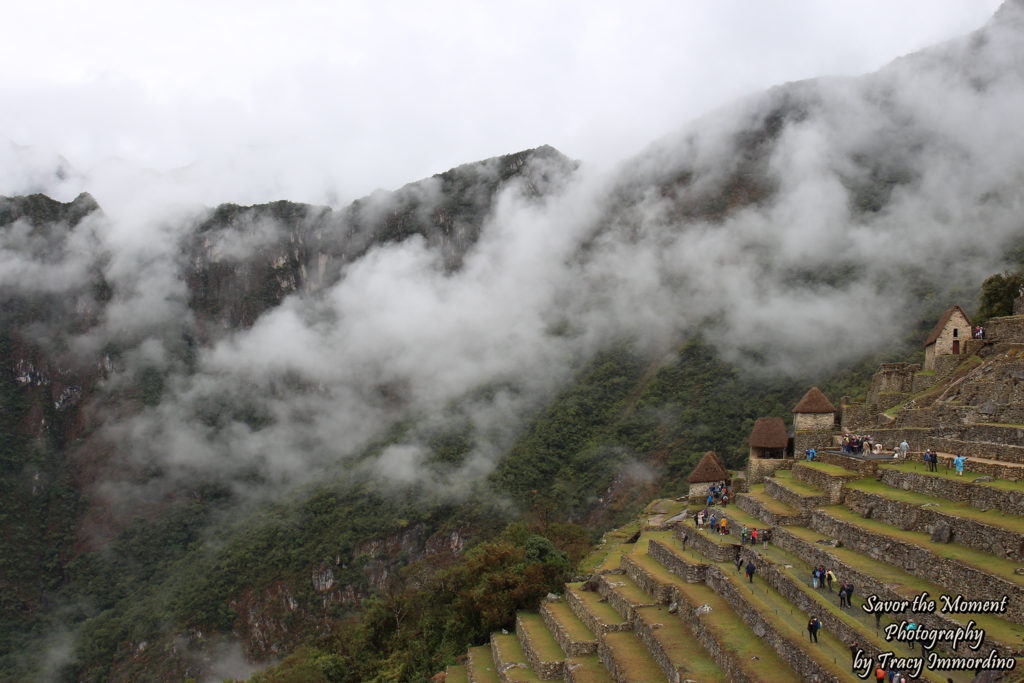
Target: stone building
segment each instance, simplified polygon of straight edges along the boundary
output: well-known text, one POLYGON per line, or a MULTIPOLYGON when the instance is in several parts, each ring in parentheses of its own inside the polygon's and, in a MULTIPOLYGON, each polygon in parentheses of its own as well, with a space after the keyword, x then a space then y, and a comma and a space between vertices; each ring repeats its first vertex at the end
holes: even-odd
POLYGON ((794 417, 794 428, 795 432, 821 430, 832 430, 835 424, 835 408, 816 385, 809 390, 793 409, 794 417))
POLYGON ((687 479, 690 485, 689 490, 689 498, 706 499, 712 485, 728 483, 730 476, 729 472, 722 464, 713 451, 709 450, 702 458, 687 479))
POLYGON ((790 439, 784 420, 780 418, 757 418, 749 439, 750 451, 747 472, 747 479, 750 484, 760 483, 775 470, 791 468, 793 460, 791 452, 787 453, 790 439))
POLYGON ((967 341, 971 339, 971 323, 967 315, 959 305, 953 305, 942 317, 933 329, 925 343, 925 352, 924 371, 936 371, 936 360, 937 356, 954 355, 959 355, 965 351, 967 341))

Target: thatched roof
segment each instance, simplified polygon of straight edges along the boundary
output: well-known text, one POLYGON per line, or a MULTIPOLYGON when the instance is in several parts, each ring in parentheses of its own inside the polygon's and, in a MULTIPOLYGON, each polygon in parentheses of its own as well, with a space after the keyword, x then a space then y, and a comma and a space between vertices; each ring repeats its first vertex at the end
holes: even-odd
POLYGON ((700 483, 724 481, 730 478, 729 473, 719 460, 713 451, 708 451, 702 458, 687 479, 688 483, 700 483))
POLYGON ((834 413, 836 409, 819 389, 815 386, 808 391, 793 410, 792 413, 834 413))
POLYGON ((749 439, 749 446, 757 448, 768 448, 772 449, 785 448, 788 443, 788 435, 784 420, 777 417, 764 417, 756 420, 749 439))
POLYGON ((936 342, 942 331, 954 313, 958 311, 964 318, 967 322, 969 329, 970 325, 970 319, 964 311, 959 305, 955 305, 945 312, 931 332, 924 345, 928 346, 936 342))

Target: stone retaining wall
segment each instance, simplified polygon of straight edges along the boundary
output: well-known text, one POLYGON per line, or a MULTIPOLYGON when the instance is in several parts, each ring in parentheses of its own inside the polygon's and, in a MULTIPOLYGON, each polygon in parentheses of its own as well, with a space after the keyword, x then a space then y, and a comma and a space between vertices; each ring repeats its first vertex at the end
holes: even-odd
POLYGON ((511 683, 512 679, 507 672, 512 669, 520 669, 527 670, 527 665, 523 662, 512 662, 503 660, 501 648, 497 644, 493 635, 490 641, 491 650, 496 670, 502 683, 511 683))
POLYGON ((827 504, 828 497, 824 495, 818 496, 802 496, 796 492, 788 488, 782 483, 775 479, 769 479, 765 481, 765 492, 780 501, 808 513, 817 507, 827 504))
POLYGON ((585 656, 595 654, 597 650, 596 641, 579 641, 573 640, 569 632, 547 607, 546 603, 541 605, 540 611, 546 626, 567 657, 585 656))
POLYGON ((875 405, 867 403, 847 403, 841 407, 841 416, 840 423, 842 428, 856 432, 862 429, 869 428, 875 424, 877 415, 880 410, 875 405))
POLYGON ((990 459, 1008 463, 1024 463, 1024 446, 1012 444, 1004 444, 989 442, 967 441, 955 438, 936 438, 931 441, 933 448, 940 451, 972 457, 990 459))
POLYGON ((747 485, 761 483, 766 478, 779 469, 791 469, 794 462, 793 458, 770 459, 766 458, 756 458, 752 457, 748 459, 747 474, 747 485))
POLYGON ((804 681, 833 682, 838 683, 840 679, 821 668, 819 664, 806 653, 802 642, 795 642, 780 632, 775 625, 750 604, 746 598, 718 566, 713 565, 708 568, 706 584, 725 599, 759 639, 764 641, 775 650, 777 654, 795 670, 801 673, 804 681))
POLYGON ((566 591, 565 598, 573 612, 587 627, 593 633, 597 636, 599 640, 601 635, 610 631, 627 630, 631 627, 628 623, 616 624, 603 624, 588 610, 585 603, 578 597, 574 591, 566 591))
MULTIPOLYGON (((828 551, 827 547, 822 547, 798 537, 783 528, 773 531, 772 543, 794 555, 811 566, 823 565, 833 569, 841 581, 850 580, 855 584, 855 596, 863 596, 876 595, 880 601, 912 600, 915 594, 897 592, 888 585, 867 574, 853 568, 828 551)), ((930 629, 955 629, 963 625, 940 612, 912 614, 909 609, 901 613, 889 614, 896 620, 913 617, 922 627, 930 629)), ((1005 656, 1024 654, 1024 644, 1019 643, 1014 646, 996 641, 986 634, 985 644, 994 647, 1005 656)), ((962 653, 970 650, 966 644, 961 644, 957 651, 962 653)), ((969 615, 965 615, 964 624, 969 619, 969 615)))
MULTIPOLYGON (((1010 481, 1021 481, 1024 477, 1024 467, 1014 463, 984 462, 975 459, 969 458, 965 466, 966 471, 978 473, 1010 481)), ((938 466, 951 471, 955 471, 953 463, 955 456, 939 453, 938 458, 938 466)))
MULTIPOLYGON (((689 583, 701 583, 705 581, 707 565, 702 563, 698 564, 689 563, 682 559, 665 547, 658 541, 650 539, 648 549, 648 554, 671 572, 689 583)), ((622 556, 625 561, 628 556, 622 556)))
POLYGON ((623 577, 623 574, 604 574, 599 577, 598 584, 598 592, 604 597, 608 604, 614 608, 622 617, 628 621, 632 621, 635 616, 635 608, 642 606, 653 606, 658 604, 656 600, 652 600, 638 605, 633 603, 615 589, 617 578, 619 583, 623 583, 619 577, 623 577))
MULTIPOLYGON (((716 533, 710 531, 705 525, 705 529, 702 531, 687 527, 687 531, 689 535, 689 543, 695 550, 713 561, 719 562, 732 561, 735 556, 735 546, 731 545, 721 545, 708 538, 705 534, 716 533)), ((739 545, 739 537, 730 533, 729 539, 735 539, 736 545, 739 545)), ((718 516, 721 517, 720 511, 718 516)))
POLYGON ((542 660, 536 647, 530 638, 529 631, 521 624, 521 613, 517 612, 515 631, 532 669, 541 680, 559 680, 563 679, 564 659, 552 660, 542 660))
POLYGON ((1024 557, 1024 536, 1005 529, 943 512, 941 507, 927 507, 893 500, 877 494, 854 489, 847 489, 845 504, 853 511, 863 516, 883 521, 890 525, 901 529, 929 533, 938 525, 944 523, 950 528, 953 542, 1007 559, 1020 560, 1024 557))
POLYGON ((812 431, 799 431, 794 433, 794 453, 802 458, 805 450, 812 448, 819 450, 832 446, 833 432, 830 428, 828 430, 812 431))
MULTIPOLYGON (((738 654, 725 650, 706 626, 695 608, 681 592, 678 588, 673 588, 675 596, 673 601, 677 606, 677 616, 689 627, 695 638, 727 676, 729 680, 745 683, 756 683, 755 679, 751 679, 744 671, 737 659, 738 654)), ((706 569, 709 565, 699 565, 706 569)))
POLYGON ((611 679, 616 683, 630 683, 628 676, 629 671, 620 671, 618 664, 615 660, 612 650, 602 637, 598 642, 598 656, 601 662, 605 667, 609 674, 611 679))
POLYGON ((623 555, 622 562, 626 574, 639 587, 653 597, 658 604, 669 604, 673 598, 671 585, 658 582, 645 568, 628 555, 623 555))
POLYGON ((859 641, 867 656, 875 658, 879 651, 866 641, 864 637, 844 621, 822 606, 810 595, 801 588, 801 584, 776 564, 758 551, 750 549, 743 549, 744 564, 753 559, 757 567, 757 576, 760 576, 781 595, 798 609, 807 620, 812 614, 819 617, 825 630, 833 634, 845 644, 849 644, 854 641, 859 641))
POLYGON ((973 507, 985 511, 992 509, 997 509, 1011 514, 1024 515, 1024 491, 1010 491, 956 479, 948 479, 925 474, 911 473, 880 467, 880 481, 893 487, 957 501, 969 501, 973 507))
POLYGON ((827 464, 837 465, 857 472, 861 477, 874 476, 877 468, 877 462, 858 458, 828 451, 822 451, 817 453, 816 460, 827 464))
MULTIPOLYGON (((985 327, 985 335, 987 340, 998 342, 1002 342, 1017 343, 1024 342, 1024 316, 1018 315, 994 318, 989 320, 985 327)), ((1017 304, 1015 300, 1015 314, 1017 304)))
POLYGON ((859 478, 856 473, 842 474, 832 474, 798 463, 793 467, 793 477, 814 487, 822 490, 827 497, 829 504, 840 504, 843 500, 845 482, 849 480, 859 478))
MULTIPOLYGON (((640 641, 644 643, 650 653, 669 681, 676 682, 682 682, 679 669, 674 665, 662 644, 654 634, 654 630, 659 624, 649 624, 637 614, 633 620, 633 630, 640 641)), ((676 619, 675 617, 669 616, 668 618, 676 619)))
POLYGON ((800 513, 792 515, 778 514, 771 511, 761 502, 749 495, 744 494, 740 494, 737 498, 736 504, 741 510, 765 522, 765 524, 770 526, 789 525, 805 525, 808 518, 807 513, 800 513))
POLYGON ((811 514, 811 529, 840 540, 843 544, 876 560, 886 562, 912 574, 962 595, 968 600, 982 600, 997 599, 1003 595, 1009 595, 1009 606, 1004 618, 1019 624, 1024 624, 1024 587, 979 569, 951 560, 940 558, 926 548, 865 529, 834 517, 820 509, 811 514))

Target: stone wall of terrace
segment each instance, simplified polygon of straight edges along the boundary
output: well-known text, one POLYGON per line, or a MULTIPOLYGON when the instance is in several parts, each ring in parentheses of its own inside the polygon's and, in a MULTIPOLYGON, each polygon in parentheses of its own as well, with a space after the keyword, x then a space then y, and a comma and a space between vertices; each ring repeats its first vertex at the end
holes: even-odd
POLYGON ((874 476, 877 468, 877 461, 867 460, 828 451, 823 451, 816 454, 816 460, 828 464, 836 465, 857 472, 861 477, 870 476, 874 476))
POLYGON ((845 482, 859 477, 856 473, 843 474, 832 474, 798 463, 793 467, 793 477, 823 491, 828 498, 829 505, 841 503, 843 499, 845 482))
MULTIPOLYGON (((828 546, 820 546, 799 537, 784 529, 775 529, 773 533, 772 543, 796 556, 811 566, 822 565, 833 569, 840 581, 850 580, 855 584, 855 596, 865 597, 871 595, 876 595, 880 601, 891 601, 912 600, 915 594, 906 594, 898 592, 869 573, 862 572, 839 559, 829 551, 828 546)), ((912 614, 909 609, 889 615, 896 619, 913 617, 922 627, 930 629, 955 629, 961 624, 942 612, 912 614)), ((996 647, 1005 656, 1024 653, 1024 644, 1019 643, 1014 646, 996 641, 987 636, 986 644, 996 647)), ((969 651, 968 645, 962 644, 956 651, 962 653, 969 651)))
MULTIPOLYGON (((656 540, 649 540, 648 554, 672 573, 682 578, 689 583, 704 583, 707 565, 700 563, 687 563, 656 540)), ((645 586, 641 586, 646 590, 651 591, 645 586)))
POLYGON ((943 512, 940 507, 924 507, 894 500, 874 493, 848 488, 846 492, 845 503, 852 511, 872 519, 877 519, 900 529, 929 533, 944 526, 949 529, 951 541, 1007 559, 1020 560, 1024 557, 1024 535, 998 527, 943 512))
POLYGON ((765 493, 782 502, 806 512, 809 512, 815 508, 824 505, 828 503, 828 495, 814 496, 801 496, 794 491, 788 488, 778 480, 774 479, 769 479, 765 481, 765 493))
POLYGON ((880 480, 890 486, 957 501, 969 501, 976 509, 985 510, 996 509, 1013 514, 1024 515, 1024 490, 1014 491, 976 484, 958 479, 948 479, 920 473, 909 473, 882 467, 880 471, 880 480))
POLYGON ((736 504, 740 509, 757 518, 763 520, 769 525, 773 526, 784 525, 802 525, 806 524, 808 517, 806 512, 791 515, 779 514, 774 513, 758 500, 746 494, 740 494, 737 498, 736 504))
POLYGON ((530 630, 524 627, 522 621, 522 613, 517 612, 517 617, 515 630, 532 669, 541 680, 558 680, 563 678, 564 659, 550 661, 544 660, 538 655, 538 648, 533 642, 530 630))
POLYGON ((995 575, 960 562, 939 557, 926 548, 866 529, 834 517, 820 509, 811 514, 811 529, 840 540, 845 546, 879 561, 887 562, 921 578, 939 585, 953 593, 962 594, 967 600, 985 600, 998 599, 1004 595, 1009 595, 1009 606, 1004 618, 1024 625, 1024 587, 995 575))
POLYGON ((708 568, 706 584, 725 599, 733 609, 751 629, 755 635, 770 646, 796 671, 800 671, 805 680, 837 681, 838 679, 820 666, 816 661, 809 656, 803 646, 802 640, 794 641, 784 635, 769 619, 753 606, 718 566, 713 565, 708 568))
POLYGON ((755 484, 763 482, 767 476, 768 477, 776 471, 782 469, 791 469, 794 462, 794 458, 783 458, 779 459, 761 458, 750 457, 748 460, 747 473, 747 480, 748 484, 755 484))

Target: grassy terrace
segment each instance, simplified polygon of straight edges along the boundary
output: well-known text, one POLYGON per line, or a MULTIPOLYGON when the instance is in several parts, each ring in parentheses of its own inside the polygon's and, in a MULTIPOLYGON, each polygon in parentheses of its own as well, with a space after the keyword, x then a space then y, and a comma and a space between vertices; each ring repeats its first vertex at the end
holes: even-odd
POLYGON ((797 509, 792 507, 785 503, 776 499, 765 493, 763 484, 757 484, 750 487, 750 491, 744 495, 749 496, 758 502, 770 512, 777 515, 796 515, 801 512, 797 509))
MULTIPOLYGON (((922 462, 910 462, 909 463, 891 464, 882 465, 879 469, 893 469, 901 472, 918 474, 955 480, 964 483, 970 483, 982 486, 988 486, 1002 490, 1019 491, 1024 491, 1024 482, 999 479, 983 482, 974 482, 978 477, 987 476, 983 473, 970 471, 966 468, 963 476, 957 476, 954 469, 940 466, 938 472, 928 472, 922 462)), ((970 465, 969 459, 966 466, 970 465)))
POLYGON ((548 630, 540 614, 531 612, 520 612, 518 616, 519 622, 528 636, 529 641, 535 653, 542 662, 556 662, 564 659, 564 654, 557 642, 548 630))
POLYGON ((609 583, 610 588, 617 594, 634 606, 641 605, 651 605, 656 603, 654 598, 637 585, 626 574, 620 574, 606 576, 605 578, 609 583))
POLYGON ((629 524, 604 534, 601 544, 582 560, 579 566, 579 573, 586 574, 617 568, 619 563, 619 559, 628 546, 624 548, 622 544, 640 530, 640 521, 635 521, 629 524))
POLYGON ((702 681, 727 681, 728 677, 718 666, 684 623, 664 606, 638 608, 637 613, 640 621, 651 628, 655 638, 673 665, 684 674, 681 678, 702 681))
POLYGON ((608 626, 617 626, 627 623, 612 606, 605 602, 601 596, 595 592, 582 590, 582 582, 566 584, 567 590, 572 592, 576 595, 589 613, 594 616, 598 623, 608 626))
POLYGON ((817 645, 808 642, 806 627, 809 615, 799 610, 763 580, 756 577, 753 583, 748 582, 744 575, 735 572, 734 567, 727 563, 716 563, 739 591, 746 603, 751 605, 783 635, 798 643, 807 643, 805 650, 824 670, 834 675, 840 680, 845 680, 849 674, 850 653, 847 646, 836 637, 822 628, 818 635, 819 641, 817 645))
POLYGON ((873 478, 865 478, 846 484, 848 488, 854 489, 882 496, 886 498, 914 505, 935 504, 938 511, 1008 530, 1017 533, 1024 534, 1024 517, 994 510, 986 512, 976 509, 966 502, 959 502, 891 487, 873 478))
MULTIPOLYGON (((950 592, 945 588, 912 575, 892 565, 876 560, 856 551, 843 547, 836 548, 816 546, 821 550, 829 553, 845 564, 859 571, 870 575, 908 598, 927 591, 933 598, 950 592)), ((993 615, 983 614, 959 615, 950 613, 949 618, 965 625, 971 619, 998 641, 1009 644, 1024 641, 1024 627, 1005 620, 993 615)), ((832 540, 828 536, 804 527, 788 526, 783 528, 799 538, 812 544, 821 539, 832 540)), ((855 605, 859 599, 855 591, 854 599, 855 605)))
POLYGON ((865 519, 843 506, 828 506, 820 509, 838 519, 869 531, 891 538, 920 546, 939 557, 958 562, 1003 578, 1019 586, 1024 587, 1024 576, 1015 574, 1018 563, 996 557, 990 554, 960 545, 939 543, 932 542, 928 533, 901 530, 878 520, 865 519))
POLYGON ((540 680, 535 673, 529 667, 529 663, 524 651, 517 637, 512 634, 492 634, 491 639, 493 648, 499 652, 500 659, 506 666, 515 663, 523 666, 509 669, 505 673, 511 680, 536 681, 540 680))
POLYGON ((912 395, 906 400, 884 411, 889 417, 893 417, 911 401, 918 400, 936 395, 947 389, 950 385, 950 381, 954 380, 968 371, 982 364, 983 360, 976 355, 972 355, 959 364, 946 381, 937 382, 929 387, 917 393, 912 395))
POLYGON ((468 672, 465 666, 461 665, 452 665, 447 667, 445 681, 447 683, 469 683, 468 672))
POLYGON ((665 680, 665 674, 654 660, 650 651, 644 643, 640 641, 632 631, 611 632, 604 636, 604 642, 611 651, 613 658, 621 673, 628 674, 629 680, 657 682, 665 680))
POLYGON ((574 657, 566 660, 566 667, 572 669, 575 673, 575 680, 582 680, 594 683, 613 683, 613 680, 605 667, 601 662, 598 655, 589 655, 580 657, 574 657))
POLYGON ((682 595, 693 609, 707 604, 712 610, 699 617, 708 630, 725 651, 737 660, 744 669, 752 673, 755 680, 763 681, 767 683, 791 683, 794 679, 793 670, 778 655, 774 650, 762 640, 757 638, 742 619, 723 598, 704 584, 691 584, 683 582, 679 585, 682 595))
MULTIPOLYGON (((775 546, 771 546, 763 553, 783 572, 800 585, 804 592, 816 601, 819 611, 830 613, 858 632, 859 641, 863 644, 869 643, 882 652, 895 649, 893 643, 886 641, 883 635, 876 631, 873 615, 864 612, 861 608, 863 601, 854 593, 853 608, 845 610, 838 606, 838 588, 834 584, 832 593, 825 589, 814 589, 811 582, 811 566, 784 550, 775 546)), ((939 674, 925 671, 922 675, 923 679, 946 683, 947 673, 939 674)), ((883 626, 894 621, 890 616, 883 616, 882 622, 883 626)), ((962 681, 973 681, 973 675, 964 673, 962 681)))
POLYGON ((790 470, 777 470, 773 476, 779 483, 803 497, 808 497, 821 496, 825 495, 824 491, 799 480, 794 479, 790 470))
POLYGON ((469 652, 470 666, 474 675, 474 681, 478 683, 500 683, 500 679, 493 658, 491 649, 489 645, 484 645, 476 647, 470 648, 469 652))
POLYGON ((820 471, 827 474, 841 476, 855 475, 856 473, 842 467, 836 465, 815 461, 811 462, 803 461, 799 461, 793 464, 795 466, 799 465, 820 471))
POLYGON ((558 623, 564 627, 571 641, 575 643, 596 641, 596 637, 590 630, 572 611, 569 605, 562 601, 558 602, 546 603, 546 608, 552 615, 558 623))

